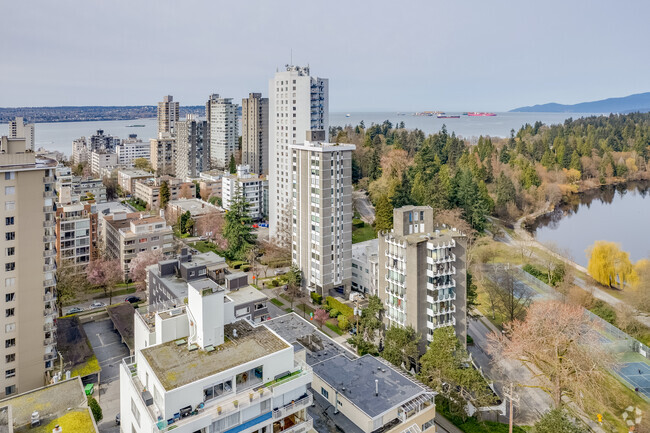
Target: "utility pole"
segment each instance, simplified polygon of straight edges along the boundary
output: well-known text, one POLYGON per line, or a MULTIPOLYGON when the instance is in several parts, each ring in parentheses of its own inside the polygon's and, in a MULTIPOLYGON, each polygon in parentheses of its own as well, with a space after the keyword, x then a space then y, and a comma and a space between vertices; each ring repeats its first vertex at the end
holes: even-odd
POLYGON ((509 399, 509 433, 513 433, 513 401, 515 401, 519 403, 520 398, 514 394, 514 385, 511 381, 510 385, 509 390, 510 391, 505 393, 505 397, 509 399))

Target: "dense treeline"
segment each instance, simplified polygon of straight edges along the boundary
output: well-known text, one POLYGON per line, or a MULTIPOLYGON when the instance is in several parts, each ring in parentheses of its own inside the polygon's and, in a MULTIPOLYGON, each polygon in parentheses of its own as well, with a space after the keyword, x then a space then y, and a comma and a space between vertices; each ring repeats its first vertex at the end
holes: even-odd
POLYGON ((555 206, 568 194, 606 184, 635 179, 650 179, 648 160, 650 154, 650 114, 633 113, 625 115, 615 115, 566 120, 563 124, 548 126, 540 122, 525 125, 507 139, 480 137, 474 145, 448 132, 444 126, 440 132, 426 136, 421 130, 406 130, 402 121, 396 128, 388 121, 366 127, 362 122, 356 126, 330 128, 330 137, 337 142, 350 142, 357 145, 353 160, 353 180, 360 188, 367 189, 377 208, 377 228, 390 228, 392 208, 409 204, 429 205, 436 210, 460 208, 464 217, 476 230, 483 231, 490 213, 510 220, 544 207, 548 203, 555 206))

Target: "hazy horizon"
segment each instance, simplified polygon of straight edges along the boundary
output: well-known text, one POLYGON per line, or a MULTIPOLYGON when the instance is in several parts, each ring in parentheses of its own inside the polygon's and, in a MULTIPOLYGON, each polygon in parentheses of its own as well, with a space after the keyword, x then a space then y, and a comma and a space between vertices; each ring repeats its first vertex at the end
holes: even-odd
POLYGON ((159 0, 91 2, 79 0, 35 0, 27 7, 19 1, 2 5, 5 19, 0 27, 0 45, 3 49, 0 107, 154 105, 169 93, 184 106, 203 105, 211 92, 238 100, 252 92, 268 93, 268 80, 287 63, 310 65, 312 74, 330 79, 330 111, 366 112, 439 110, 456 111, 506 111, 522 106, 550 103, 571 104, 646 92, 650 61, 643 53, 650 31, 644 20, 650 12, 650 3, 634 1, 548 1, 543 4, 511 1, 424 1, 397 3, 385 0, 352 3, 336 0, 324 4, 294 0, 234 2, 189 0, 182 2, 159 0))

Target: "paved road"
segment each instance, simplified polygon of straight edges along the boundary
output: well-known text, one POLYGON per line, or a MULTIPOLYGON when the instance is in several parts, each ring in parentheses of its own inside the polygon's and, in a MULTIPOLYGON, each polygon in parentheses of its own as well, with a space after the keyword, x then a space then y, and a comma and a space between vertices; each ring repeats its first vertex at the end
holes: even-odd
MULTIPOLYGON (((111 305, 111 298, 107 297, 101 298, 88 300, 64 307, 63 310, 63 314, 66 315, 68 311, 72 308, 76 307, 81 308, 85 311, 93 310, 95 308, 90 308, 90 305, 95 302, 101 302, 106 305, 111 305)), ((145 296, 144 292, 137 292, 133 294, 113 296, 112 299, 112 304, 118 304, 124 302, 126 297, 135 295, 144 300, 145 296)), ((100 307, 96 309, 104 308, 105 307, 100 307)))
POLYGON ((354 208, 359 212, 363 221, 369 224, 373 223, 375 219, 375 210, 369 199, 366 195, 365 191, 360 190, 358 191, 353 191, 352 194, 354 208))
POLYGON ((113 330, 112 322, 108 319, 95 322, 90 322, 83 325, 92 347, 101 367, 101 382, 99 393, 94 395, 98 400, 103 412, 103 419, 98 425, 100 433, 119 433, 119 426, 115 426, 115 417, 119 411, 119 367, 121 360, 129 355, 129 350, 121 341, 119 334, 113 330))
POLYGON ((516 393, 521 397, 520 403, 515 406, 514 419, 517 424, 528 425, 533 424, 552 404, 552 400, 545 392, 538 388, 525 387, 516 385, 528 385, 536 383, 532 373, 519 361, 493 358, 488 352, 488 346, 487 335, 492 332, 499 332, 485 317, 478 320, 472 318, 468 322, 468 333, 474 338, 474 346, 468 346, 468 350, 477 365, 481 367, 486 376, 492 380, 499 396, 504 396, 504 387, 508 387, 512 381, 517 387, 516 393))

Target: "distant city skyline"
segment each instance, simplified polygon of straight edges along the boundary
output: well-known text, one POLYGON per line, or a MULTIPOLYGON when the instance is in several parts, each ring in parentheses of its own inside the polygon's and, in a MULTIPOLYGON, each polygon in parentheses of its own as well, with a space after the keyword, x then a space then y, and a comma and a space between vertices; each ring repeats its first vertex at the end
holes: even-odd
POLYGON ((119 0, 108 3, 67 0, 55 3, 37 0, 26 7, 18 1, 3 5, 3 24, 0 28, 0 46, 4 53, 0 78, 0 103, 1 107, 92 105, 155 105, 163 95, 171 95, 184 106, 204 104, 208 94, 217 93, 238 103, 252 91, 268 97, 268 80, 287 63, 310 66, 312 74, 330 79, 330 111, 352 111, 482 110, 505 111, 521 106, 555 102, 569 104, 649 91, 650 60, 643 55, 650 31, 644 20, 650 13, 649 3, 636 1, 548 1, 543 4, 511 1, 422 1, 406 3, 383 1, 350 3, 336 0, 324 4, 291 0, 250 2, 146 0, 135 2, 119 0), (161 42, 161 34, 175 35, 161 42))

